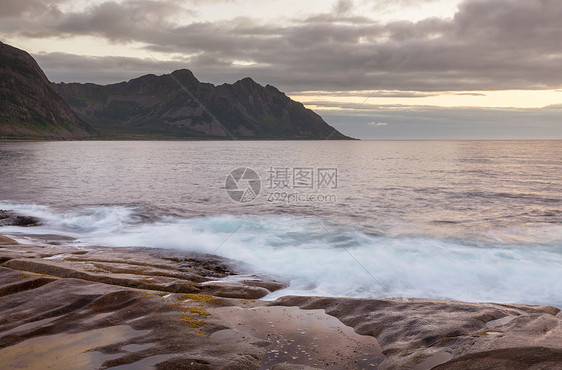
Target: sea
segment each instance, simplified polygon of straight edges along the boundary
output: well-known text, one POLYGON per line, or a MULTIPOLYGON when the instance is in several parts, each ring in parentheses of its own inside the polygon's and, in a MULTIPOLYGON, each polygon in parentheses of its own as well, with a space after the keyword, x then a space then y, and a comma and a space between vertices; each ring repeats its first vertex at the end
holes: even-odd
POLYGON ((112 141, 0 142, 0 208, 39 218, 43 225, 35 227, 0 226, 0 235, 8 235, 23 243, 48 244, 54 241, 80 248, 103 247, 135 247, 161 249, 172 255, 213 254, 229 260, 242 274, 267 276, 290 283, 287 288, 265 297, 270 300, 285 295, 309 295, 372 298, 410 297, 450 299, 475 302, 546 304, 562 307, 562 140, 541 141, 112 141))

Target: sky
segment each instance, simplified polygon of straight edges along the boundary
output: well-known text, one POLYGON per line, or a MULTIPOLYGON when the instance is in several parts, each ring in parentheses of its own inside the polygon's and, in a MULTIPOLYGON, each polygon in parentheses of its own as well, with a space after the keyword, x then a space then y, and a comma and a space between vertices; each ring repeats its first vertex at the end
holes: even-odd
POLYGON ((345 134, 365 139, 562 139, 562 0, 337 0, 278 1, 268 0, 97 0, 93 1, 49 0, 0 0, 0 41, 31 52, 52 82, 74 82, 115 83, 148 74, 160 75, 181 68, 190 69, 200 81, 222 84, 250 77, 262 85, 271 84, 318 113, 330 124, 345 134))

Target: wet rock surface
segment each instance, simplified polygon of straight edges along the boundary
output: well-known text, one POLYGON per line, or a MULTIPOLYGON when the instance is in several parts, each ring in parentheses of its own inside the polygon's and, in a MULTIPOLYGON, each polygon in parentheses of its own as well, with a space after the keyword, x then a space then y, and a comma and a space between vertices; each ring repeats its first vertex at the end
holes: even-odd
POLYGON ((35 226, 40 225, 40 220, 34 217, 28 216, 24 216, 18 215, 11 211, 4 210, 0 210, 0 226, 35 226))
POLYGON ((284 297, 272 302, 255 300, 284 287, 285 283, 262 277, 242 275, 225 260, 210 256, 178 256, 146 249, 100 248, 82 249, 59 245, 36 246, 19 244, 10 238, 0 236, 0 362, 4 368, 76 365, 83 368, 231 369, 308 369, 312 368, 501 369, 523 368, 544 369, 559 369, 562 352, 562 313, 555 307, 508 304, 485 304, 423 299, 347 299, 312 297, 284 297))
MULTIPOLYGON (((269 342, 261 364, 262 369, 276 368, 284 365, 301 366, 308 368, 339 369, 345 368, 356 369, 375 369, 384 359, 379 344, 374 337, 357 334, 353 329, 343 324, 336 318, 327 314, 322 310, 304 310, 297 307, 289 307, 270 306, 249 308, 235 307, 224 307, 217 309, 217 313, 231 324, 234 329, 269 342)), ((228 336, 231 330, 219 331, 212 336, 228 336)))
POLYGON ((47 247, 23 245, 1 236, 0 241, 0 320, 0 362, 3 368, 35 367, 48 366, 65 369, 70 363, 82 368, 107 368, 127 365, 134 369, 155 367, 164 369, 181 368, 258 368, 268 342, 246 335, 239 335, 229 339, 216 340, 210 337, 215 332, 229 328, 228 324, 213 312, 215 308, 224 305, 240 305, 251 298, 264 295, 261 289, 258 294, 253 286, 245 286, 241 283, 229 284, 231 296, 247 298, 243 300, 222 298, 205 294, 212 289, 200 284, 210 278, 196 275, 189 268, 180 268, 177 261, 158 257, 144 251, 103 249, 87 250, 57 246, 47 247))
POLYGON ((201 257, 188 264, 180 257, 164 257, 161 251, 154 251, 147 249, 125 248, 77 248, 57 245, 37 246, 15 244, 10 246, 5 243, 0 250, 0 258, 3 267, 15 270, 64 278, 72 278, 130 288, 173 293, 188 293, 209 294, 226 298, 259 299, 276 290, 286 287, 286 283, 272 280, 261 280, 260 277, 246 275, 232 270, 225 265, 225 261, 217 258, 205 259, 201 257), (230 277, 239 277, 236 279, 226 279, 230 277))
POLYGON ((562 354, 562 314, 559 309, 549 306, 535 306, 512 304, 471 303, 429 299, 404 299, 400 298, 380 300, 370 299, 347 299, 312 297, 295 297, 287 296, 279 299, 271 304, 286 306, 295 306, 305 309, 324 309, 327 314, 337 317, 344 324, 354 328, 357 333, 376 337, 387 359, 378 367, 382 369, 409 368, 418 370, 434 368, 453 369, 465 368, 476 369, 502 369, 525 368, 532 362, 535 369, 562 368, 559 361, 557 367, 552 365, 562 354))

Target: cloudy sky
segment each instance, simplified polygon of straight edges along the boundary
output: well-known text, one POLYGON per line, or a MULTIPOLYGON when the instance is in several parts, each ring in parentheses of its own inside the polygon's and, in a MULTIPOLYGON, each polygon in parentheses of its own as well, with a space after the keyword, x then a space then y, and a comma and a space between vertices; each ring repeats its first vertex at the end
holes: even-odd
POLYGON ((202 81, 216 83, 233 82, 248 75, 261 84, 272 84, 322 115, 324 119, 344 133, 366 139, 519 139, 562 138, 562 0, 309 0, 305 1, 241 0, 114 0, 77 1, 67 0, 0 0, 0 40, 28 51, 34 56, 52 81, 113 83, 148 74, 165 74, 156 59, 168 70, 188 68, 202 81))

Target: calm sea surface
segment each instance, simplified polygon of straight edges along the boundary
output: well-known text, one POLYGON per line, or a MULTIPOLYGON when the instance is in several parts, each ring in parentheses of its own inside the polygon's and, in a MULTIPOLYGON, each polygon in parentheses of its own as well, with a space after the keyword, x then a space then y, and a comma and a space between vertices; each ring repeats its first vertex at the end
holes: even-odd
POLYGON ((0 208, 40 217, 44 224, 36 228, 0 227, 0 233, 39 242, 49 233, 73 238, 73 245, 142 246, 188 252, 214 253, 237 261, 249 272, 270 274, 292 282, 289 288, 269 297, 287 294, 307 294, 361 297, 428 297, 480 301, 562 304, 562 141, 494 141, 240 142, 4 142, 0 143, 0 208))

